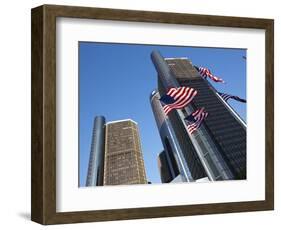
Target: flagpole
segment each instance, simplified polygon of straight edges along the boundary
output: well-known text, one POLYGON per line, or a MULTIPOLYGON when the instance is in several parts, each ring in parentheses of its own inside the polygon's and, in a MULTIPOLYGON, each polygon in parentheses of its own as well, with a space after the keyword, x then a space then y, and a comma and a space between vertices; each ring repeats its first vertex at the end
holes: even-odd
POLYGON ((232 112, 237 121, 239 121, 242 125, 245 130, 246 130, 247 126, 245 122, 233 108, 224 100, 223 99, 216 90, 216 94, 223 103, 228 109, 229 110, 232 112))
POLYGON ((218 93, 218 92, 213 86, 207 79, 204 79, 208 85, 210 89, 214 92, 219 99, 226 107, 234 116, 234 117, 242 126, 246 131, 247 126, 245 122, 233 108, 224 100, 223 99, 218 93))

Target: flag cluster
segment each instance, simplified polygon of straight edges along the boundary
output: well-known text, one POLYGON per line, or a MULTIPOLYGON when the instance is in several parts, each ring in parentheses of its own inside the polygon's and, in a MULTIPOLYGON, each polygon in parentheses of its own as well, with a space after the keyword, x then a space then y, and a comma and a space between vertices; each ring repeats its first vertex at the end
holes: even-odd
POLYGON ((218 77, 213 75, 209 69, 204 67, 200 67, 194 66, 198 71, 202 77, 206 79, 206 78, 210 78, 212 81, 216 82, 220 82, 225 83, 224 80, 218 77))
POLYGON ((193 99, 196 96, 197 92, 195 89, 188 87, 180 87, 176 88, 170 88, 167 93, 160 98, 160 100, 164 105, 163 107, 165 115, 166 115, 171 111, 174 109, 181 109, 187 106, 193 99))
POLYGON ((187 129, 190 134, 191 134, 199 128, 204 120, 208 115, 204 108, 199 108, 201 109, 198 109, 194 112, 188 116, 184 119, 187 125, 187 129))
MULTIPOLYGON (((174 87, 169 89, 165 95, 161 96, 160 100, 162 104, 165 115, 168 115, 172 110, 177 109, 182 109, 192 102, 192 101, 197 94, 197 90, 193 88, 187 87, 181 86, 183 87, 174 87)), ((206 112, 204 108, 200 108, 195 111, 186 117, 185 116, 184 120, 187 126, 187 131, 191 134, 199 128, 204 120, 208 116, 208 112, 206 112)), ((208 78, 215 82, 220 82, 225 83, 222 79, 213 75, 209 69, 201 67, 194 66, 203 78, 208 78)), ((227 103, 227 100, 232 99, 245 103, 246 103, 246 100, 242 99, 237 96, 217 92, 227 103)))
POLYGON ((218 92, 218 93, 222 98, 223 100, 227 102, 229 99, 233 99, 240 102, 246 103, 246 100, 241 98, 237 96, 234 96, 229 94, 218 92))

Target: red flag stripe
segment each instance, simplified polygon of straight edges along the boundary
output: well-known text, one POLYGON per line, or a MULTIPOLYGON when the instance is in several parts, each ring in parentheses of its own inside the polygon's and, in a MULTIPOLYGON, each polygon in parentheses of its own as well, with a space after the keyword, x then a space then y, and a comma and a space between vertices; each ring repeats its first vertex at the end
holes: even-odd
POLYGON ((167 115, 171 110, 175 109, 179 109, 184 107, 191 102, 196 95, 197 93, 197 91, 192 88, 186 87, 181 87, 177 88, 172 88, 168 90, 167 95, 168 95, 174 98, 175 102, 171 104, 164 105, 163 108, 165 114, 167 115))

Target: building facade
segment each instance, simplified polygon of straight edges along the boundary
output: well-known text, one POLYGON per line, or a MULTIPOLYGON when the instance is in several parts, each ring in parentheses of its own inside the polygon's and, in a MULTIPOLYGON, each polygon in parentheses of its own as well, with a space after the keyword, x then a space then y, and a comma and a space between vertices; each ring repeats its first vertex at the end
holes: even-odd
POLYGON ((107 122, 103 116, 97 116, 94 120, 91 148, 90 152, 86 182, 86 186, 92 186, 136 184, 147 184, 147 182, 139 134, 137 123, 130 119, 126 120, 107 122))
MULTIPOLYGON (((184 128, 183 124, 179 121, 172 121, 170 118, 173 111, 170 113, 169 117, 165 115, 162 105, 159 100, 160 99, 160 95, 158 91, 153 91, 150 97, 151 106, 156 122, 159 132, 162 143, 165 150, 164 153, 166 157, 171 174, 172 180, 180 174, 184 176, 184 180, 187 182, 191 182, 195 180, 206 176, 205 172, 194 150, 184 149, 184 147, 192 148, 192 145, 188 144, 187 140, 185 137, 184 128), (175 125, 177 126, 179 125, 183 127, 175 127, 175 125), (185 154, 188 152, 190 154, 185 154), (186 159, 188 157, 191 159, 186 159)), ((162 171, 160 174, 163 174, 163 169, 162 171)))
MULTIPOLYGON (((192 102, 185 108, 181 110, 173 110, 169 115, 162 119, 162 123, 168 121, 170 130, 175 133, 175 137, 178 143, 176 148, 172 148, 179 167, 185 162, 186 167, 185 171, 189 171, 191 176, 186 181, 196 181, 201 178, 207 178, 212 181, 217 180, 240 179, 246 179, 246 126, 244 122, 235 112, 220 96, 207 80, 203 79, 187 58, 168 58, 164 59, 158 52, 153 52, 151 56, 155 67, 158 73, 158 99, 171 87, 188 86, 196 89, 198 93, 192 102), (202 106, 209 114, 208 118, 204 121, 200 128, 192 136, 188 132, 183 118, 202 106)), ((160 119, 156 116, 161 112, 162 107, 156 107, 153 102, 152 105, 157 125, 160 119)), ((165 149, 165 143, 162 136, 168 136, 158 127, 163 144, 165 149)), ((170 142, 171 145, 175 145, 175 142, 170 142)), ((155 91, 151 94, 155 95, 155 91)))
POLYGON ((125 120, 109 122, 106 124, 105 147, 104 174, 104 185, 139 184, 147 184, 147 182, 142 153, 139 132, 137 123, 129 119, 125 120))

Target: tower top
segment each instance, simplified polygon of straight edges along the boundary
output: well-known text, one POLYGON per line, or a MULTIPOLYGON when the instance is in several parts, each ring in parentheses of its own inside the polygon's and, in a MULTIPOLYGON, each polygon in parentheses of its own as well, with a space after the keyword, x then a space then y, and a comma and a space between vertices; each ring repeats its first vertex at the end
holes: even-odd
POLYGON ((137 126, 138 123, 131 119, 123 119, 119 120, 116 120, 107 122, 106 125, 116 123, 129 121, 135 123, 137 126))

